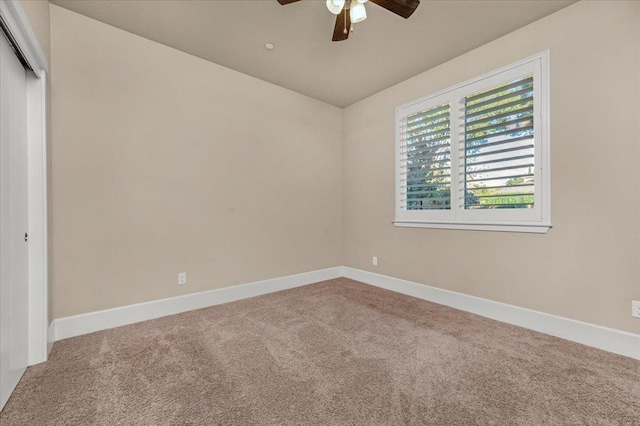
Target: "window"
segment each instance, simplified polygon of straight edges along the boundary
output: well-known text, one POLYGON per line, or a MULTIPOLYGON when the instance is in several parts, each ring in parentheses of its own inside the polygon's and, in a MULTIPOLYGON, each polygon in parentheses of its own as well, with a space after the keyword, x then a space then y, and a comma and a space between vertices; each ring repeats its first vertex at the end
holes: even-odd
POLYGON ((396 117, 396 226, 447 228, 526 232, 546 232, 550 226, 548 91, 548 51, 473 80, 463 83, 397 108, 396 117))

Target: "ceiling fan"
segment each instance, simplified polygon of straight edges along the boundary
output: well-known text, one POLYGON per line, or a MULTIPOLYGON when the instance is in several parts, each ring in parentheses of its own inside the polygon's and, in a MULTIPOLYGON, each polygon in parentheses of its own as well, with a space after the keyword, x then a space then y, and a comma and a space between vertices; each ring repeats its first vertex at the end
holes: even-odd
MULTIPOLYGON (((332 41, 342 41, 347 39, 352 28, 352 24, 360 22, 366 19, 366 14, 365 3, 369 0, 326 0, 327 7, 331 13, 337 15, 333 34, 332 41)), ((421 0, 372 0, 370 1, 406 19, 410 17, 417 8, 421 0)), ((296 2, 301 0, 277 0, 281 5, 285 5, 296 2)))

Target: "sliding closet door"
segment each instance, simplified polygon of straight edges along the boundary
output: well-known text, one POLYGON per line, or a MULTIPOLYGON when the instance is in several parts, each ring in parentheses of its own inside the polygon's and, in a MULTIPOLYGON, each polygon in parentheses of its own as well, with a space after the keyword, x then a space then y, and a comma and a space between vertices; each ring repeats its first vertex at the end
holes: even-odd
POLYGON ((4 36, 0 31, 0 241, 0 409, 4 406, 26 368, 28 359, 28 254, 26 233, 28 229, 27 159, 26 94, 26 72, 4 36))

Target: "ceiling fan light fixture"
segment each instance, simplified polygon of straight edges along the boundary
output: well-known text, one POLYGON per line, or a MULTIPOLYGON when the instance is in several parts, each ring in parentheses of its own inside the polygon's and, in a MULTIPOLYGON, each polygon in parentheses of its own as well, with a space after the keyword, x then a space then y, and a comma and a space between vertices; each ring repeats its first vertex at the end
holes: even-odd
POLYGON ((344 7, 345 3, 345 0, 326 0, 326 5, 328 9, 332 14, 337 15, 341 12, 344 7))
POLYGON ((363 21, 367 18, 366 9, 363 2, 361 2, 358 0, 352 0, 351 3, 350 11, 351 23, 358 23, 363 21))

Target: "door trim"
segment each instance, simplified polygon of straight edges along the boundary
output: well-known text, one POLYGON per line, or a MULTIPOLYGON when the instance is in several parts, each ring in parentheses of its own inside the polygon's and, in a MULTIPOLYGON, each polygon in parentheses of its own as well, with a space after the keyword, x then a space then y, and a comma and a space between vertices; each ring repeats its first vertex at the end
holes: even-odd
POLYGON ((33 71, 33 75, 27 72, 27 132, 29 212, 29 246, 28 250, 29 262, 29 286, 28 309, 29 313, 28 342, 28 364, 33 365, 47 360, 49 339, 48 332, 48 285, 48 195, 47 154, 48 150, 46 85, 49 65, 19 0, 2 0, 0 4, 0 18, 26 61, 33 71))
POLYGON ((45 79, 45 74, 49 72, 49 68, 48 63, 44 54, 19 0, 4 0, 0 2, 0 17, 11 34, 24 58, 38 78, 45 79))
POLYGON ((27 131, 28 165, 29 239, 28 243, 29 265, 29 296, 28 301, 29 323, 29 340, 28 361, 30 366, 47 360, 48 350, 48 296, 48 246, 47 159, 46 114, 46 72, 42 78, 27 74, 27 131))

